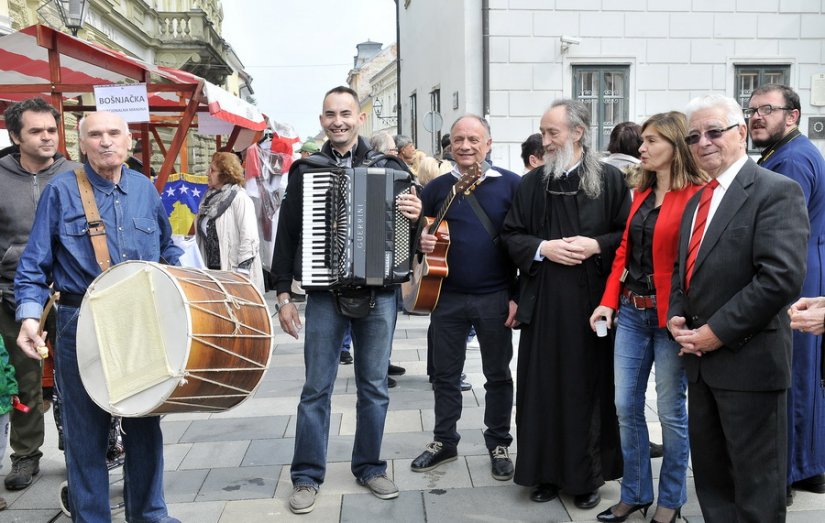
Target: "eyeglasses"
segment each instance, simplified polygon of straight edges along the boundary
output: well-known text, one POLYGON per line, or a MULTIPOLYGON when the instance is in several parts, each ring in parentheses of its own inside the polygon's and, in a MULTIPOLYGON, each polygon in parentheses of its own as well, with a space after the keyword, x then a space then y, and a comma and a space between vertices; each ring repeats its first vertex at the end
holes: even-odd
POLYGON ((792 107, 777 107, 767 104, 754 108, 747 108, 743 109, 743 113, 745 118, 750 118, 756 113, 764 117, 770 115, 773 111, 784 110, 792 110, 792 107))
POLYGON ((723 129, 712 129, 708 130, 701 134, 697 133, 691 134, 685 137, 685 142, 689 145, 693 145, 698 143, 703 135, 710 140, 714 140, 718 139, 726 132, 738 126, 740 124, 735 124, 723 129))

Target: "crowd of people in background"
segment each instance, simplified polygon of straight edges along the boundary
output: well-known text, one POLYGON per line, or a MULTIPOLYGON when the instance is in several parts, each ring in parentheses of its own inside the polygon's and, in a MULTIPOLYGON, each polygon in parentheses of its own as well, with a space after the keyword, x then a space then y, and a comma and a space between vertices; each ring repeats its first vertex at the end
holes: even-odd
MULTIPOLYGON (((262 262, 259 203, 245 191, 244 158, 232 152, 215 152, 208 167, 208 187, 192 227, 205 268, 244 274, 261 292, 275 290, 280 328, 297 339, 303 329, 306 374, 297 414, 290 508, 297 515, 312 511, 325 477, 331 398, 338 365, 353 365, 358 402, 351 470, 357 482, 382 500, 400 495, 380 452, 391 389, 406 369, 389 362, 401 294, 397 285, 354 289, 345 298, 370 304, 358 315, 341 308, 339 293, 301 289, 300 255, 303 176, 312 167, 384 167, 409 173, 414 189, 398 197, 396 207, 410 222, 411 248, 423 257, 435 251, 440 236, 420 224, 444 207, 450 231, 449 271, 429 320, 427 372, 433 387, 434 438, 410 464, 412 472, 427 472, 458 458, 463 391, 470 389, 463 372, 468 340, 477 339, 485 384, 484 438, 493 478, 529 487, 532 502, 548 502, 565 491, 582 510, 597 507, 604 482, 622 478, 620 501, 595 516, 600 521, 619 522, 656 504, 653 522, 675 522, 688 498, 687 469, 692 460, 698 502, 706 521, 782 521, 796 489, 825 494, 825 358, 822 347, 825 311, 821 239, 825 229, 825 159, 799 130, 800 100, 792 88, 770 84, 754 90, 744 110, 735 100, 717 95, 696 97, 686 108, 614 125, 605 155, 592 142, 590 109, 577 100, 557 99, 540 116, 539 130, 521 143, 521 175, 492 164, 493 130, 483 117, 467 113, 454 121, 433 157, 418 149, 408 136, 379 131, 367 139, 358 135, 365 118, 354 90, 338 86, 325 94, 319 119, 327 140, 303 142, 278 191, 277 231, 262 262), (662 446, 650 442, 646 417, 647 384, 653 372, 662 446), (516 377, 512 377, 513 329, 520 329, 516 377), (451 195, 454 185, 472 176, 474 190, 451 195), (757 163, 748 157, 748 140, 763 152, 757 163), (656 489, 651 458, 663 457, 656 489), (511 459, 509 448, 516 439, 519 452, 511 459), (307 300, 303 318, 295 302, 307 300), (515 439, 510 424, 515 404, 515 439), (453 195, 460 204, 444 206, 453 195)), ((86 236, 66 232, 86 222, 76 178, 86 174, 107 226, 117 228, 131 218, 152 220, 151 238, 136 238, 133 226, 110 258, 177 262, 180 255, 156 191, 144 176, 124 167, 132 145, 128 126, 116 114, 91 112, 78 127, 86 164, 70 162, 57 151, 58 112, 40 98, 13 104, 4 115, 14 146, 0 160, 0 189, 27 197, 0 200, 0 426, 9 426, 12 469, 4 480, 7 490, 26 489, 40 470, 44 407, 39 347, 48 343, 38 324, 51 283, 61 294, 59 308, 47 321, 62 398, 61 420, 74 519, 86 521, 109 520, 106 442, 111 417, 91 402, 80 383, 75 355, 76 313, 85 290, 100 270, 86 236)), ((166 510, 162 485, 162 439, 157 416, 123 420, 127 481, 126 513, 131 520, 175 522, 166 510)))

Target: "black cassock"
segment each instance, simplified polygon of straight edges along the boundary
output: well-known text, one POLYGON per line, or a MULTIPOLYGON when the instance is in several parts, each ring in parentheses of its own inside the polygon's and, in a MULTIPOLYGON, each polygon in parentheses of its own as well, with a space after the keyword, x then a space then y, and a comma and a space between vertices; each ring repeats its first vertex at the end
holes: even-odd
POLYGON ((621 171, 605 164, 602 169, 604 185, 600 196, 592 200, 579 189, 578 168, 566 178, 545 182, 540 168, 525 176, 503 226, 501 236, 521 275, 521 288, 517 318, 523 325, 519 344, 516 401, 516 416, 518 449, 514 482, 526 486, 550 483, 573 495, 591 492, 607 481, 622 476, 622 460, 614 398, 613 369, 613 330, 607 338, 598 338, 589 325, 589 318, 601 298, 629 211, 630 199, 621 171), (540 242, 577 235, 591 237, 598 241, 602 252, 575 266, 566 266, 546 260, 534 261, 540 242))

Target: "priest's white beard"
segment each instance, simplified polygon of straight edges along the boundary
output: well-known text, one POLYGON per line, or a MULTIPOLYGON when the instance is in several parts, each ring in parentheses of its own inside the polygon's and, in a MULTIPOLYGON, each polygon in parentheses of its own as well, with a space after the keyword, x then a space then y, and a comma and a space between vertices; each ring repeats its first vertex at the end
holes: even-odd
POLYGON ((553 153, 545 152, 544 159, 544 174, 545 182, 551 178, 557 179, 565 173, 567 166, 572 163, 574 156, 574 149, 572 140, 568 140, 561 149, 556 149, 553 153))

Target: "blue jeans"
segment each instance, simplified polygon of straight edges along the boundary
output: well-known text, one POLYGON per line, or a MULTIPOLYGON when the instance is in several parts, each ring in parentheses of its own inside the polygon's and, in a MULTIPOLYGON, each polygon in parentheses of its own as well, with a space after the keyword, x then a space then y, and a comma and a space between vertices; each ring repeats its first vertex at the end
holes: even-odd
MULTIPOLYGON (((109 497, 109 478, 106 457, 111 416, 92 401, 82 384, 77 363, 76 340, 77 322, 79 309, 62 305, 57 312, 56 361, 56 374, 62 401, 61 411, 69 487, 70 503, 73 521, 103 523, 112 521, 109 497)), ((123 418, 122 424, 125 453, 124 474, 125 519, 131 523, 178 521, 169 518, 163 494, 163 447, 159 416, 123 418)))
POLYGON ((649 448, 649 437, 645 417, 645 393, 652 364, 656 364, 655 375, 658 413, 662 428, 664 453, 659 482, 658 505, 669 508, 679 508, 686 502, 686 473, 689 449, 686 403, 687 377, 678 354, 680 346, 668 337, 666 329, 659 328, 656 309, 638 310, 623 297, 619 312, 614 350, 615 402, 619 421, 622 451, 624 460, 624 475, 621 485, 621 500, 628 504, 646 504, 653 501, 653 486, 649 448))
POLYGON ((352 330, 351 326, 348 326, 345 332, 343 340, 341 347, 341 352, 349 352, 351 348, 352 342, 352 330))
POLYGON ((351 470, 359 482, 363 483, 386 472, 386 461, 379 459, 389 398, 387 383, 388 362, 396 318, 396 296, 394 290, 377 290, 374 307, 365 318, 351 319, 343 316, 337 310, 334 296, 328 292, 311 292, 307 294, 304 354, 306 374, 297 415, 295 446, 291 470, 291 478, 294 486, 308 485, 317 488, 324 482, 330 421, 331 397, 339 365, 341 342, 347 327, 351 322, 353 343, 359 348, 354 353, 354 368, 357 391, 356 424, 351 470))

